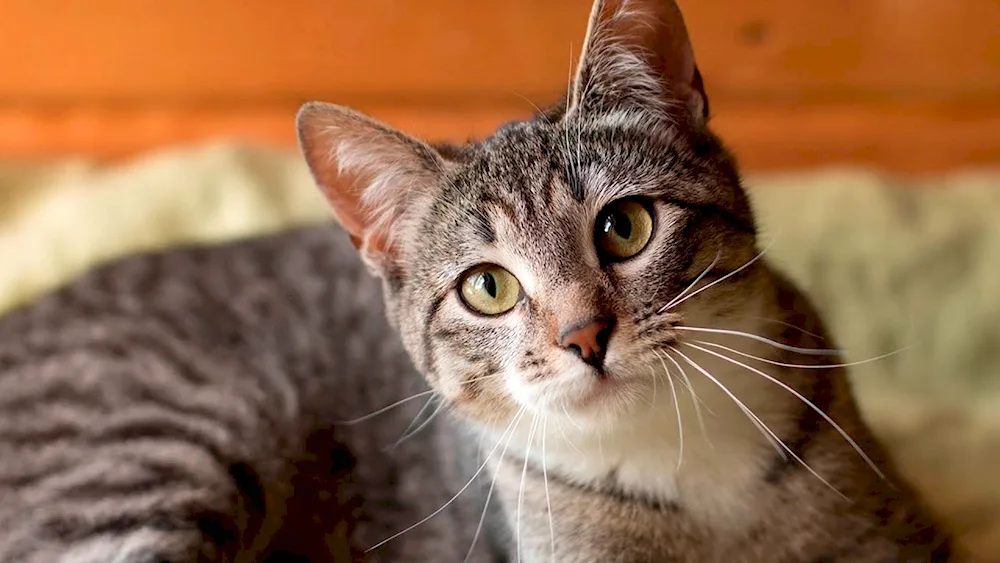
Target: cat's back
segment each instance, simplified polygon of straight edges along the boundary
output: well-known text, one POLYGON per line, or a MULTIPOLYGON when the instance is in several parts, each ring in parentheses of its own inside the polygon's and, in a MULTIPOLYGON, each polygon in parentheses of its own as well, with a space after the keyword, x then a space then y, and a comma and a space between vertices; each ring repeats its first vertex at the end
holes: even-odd
POLYGON ((279 234, 214 245, 195 245, 135 256, 96 267, 53 292, 0 318, 0 365, 8 375, 14 365, 31 365, 38 374, 40 365, 57 353, 87 352, 108 357, 145 351, 171 356, 170 347, 189 344, 217 358, 229 357, 264 368, 269 364, 295 363, 306 357, 337 355, 337 366, 350 366, 351 356, 375 342, 390 341, 379 286, 367 273, 344 235, 331 225, 293 229, 279 234))
MULTIPOLYGON (((345 235, 329 224, 231 243, 190 247, 132 257, 93 269, 61 288, 0 318, 0 557, 0 561, 56 561, 106 561, 111 553, 154 554, 162 560, 228 560, 226 553, 275 551, 278 544, 305 545, 318 539, 321 554, 341 561, 423 516, 445 500, 446 484, 408 497, 401 490, 442 470, 426 456, 445 438, 435 428, 385 454, 420 407, 419 402, 399 408, 395 421, 345 428, 337 425, 424 389, 384 316, 380 285, 366 271, 345 235), (289 510, 303 515, 289 527, 289 510)), ((429 541, 415 534, 385 550, 420 554, 429 541)), ((446 523, 427 532, 457 534, 446 523)), ((305 547, 299 555, 317 557, 305 547)))
MULTIPOLYGON (((91 322, 127 317, 136 320, 161 320, 183 322, 192 330, 201 321, 201 330, 216 329, 232 315, 239 315, 244 320, 273 320, 297 307, 298 314, 337 316, 382 309, 377 287, 369 278, 343 235, 332 225, 297 228, 277 234, 218 244, 190 245, 164 251, 141 254, 97 266, 80 275, 59 289, 5 315, 0 315, 0 343, 8 345, 26 330, 41 330, 48 334, 68 321, 87 320, 91 322), (305 309, 305 305, 319 305, 322 300, 335 307, 305 309), (352 295, 355 299, 340 299, 342 292, 352 295)), ((258 328, 270 329, 266 323, 258 328)))

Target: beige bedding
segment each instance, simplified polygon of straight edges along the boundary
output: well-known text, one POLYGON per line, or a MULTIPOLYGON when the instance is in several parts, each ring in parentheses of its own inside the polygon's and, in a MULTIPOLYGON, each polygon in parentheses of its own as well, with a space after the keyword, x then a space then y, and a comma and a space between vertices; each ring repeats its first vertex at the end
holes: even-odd
MULTIPOLYGON (((847 169, 754 178, 748 180, 772 259, 806 287, 826 314, 842 348, 856 361, 906 347, 906 352, 854 369, 854 378, 865 413, 910 475, 963 534, 964 543, 987 560, 1000 560, 1000 479, 994 478, 1000 459, 1000 170, 962 173, 920 182, 916 185, 862 171, 847 169)), ((0 163, 0 312, 61 283, 88 266, 129 252, 185 242, 222 240, 275 230, 288 225, 328 219, 328 212, 299 160, 292 152, 219 145, 155 154, 129 163, 99 167, 83 161, 27 164, 0 163)))

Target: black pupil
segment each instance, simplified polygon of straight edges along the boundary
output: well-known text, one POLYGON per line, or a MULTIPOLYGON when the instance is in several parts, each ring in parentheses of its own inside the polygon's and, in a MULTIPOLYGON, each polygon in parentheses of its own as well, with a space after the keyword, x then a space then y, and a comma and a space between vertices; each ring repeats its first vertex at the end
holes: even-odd
POLYGON ((497 295, 497 285, 495 277, 491 273, 483 272, 480 278, 480 286, 489 294, 491 298, 496 299, 497 295))
POLYGON ((622 239, 627 240, 630 238, 632 231, 632 224, 627 215, 619 210, 616 210, 610 213, 606 221, 604 230, 606 234, 613 232, 622 239))

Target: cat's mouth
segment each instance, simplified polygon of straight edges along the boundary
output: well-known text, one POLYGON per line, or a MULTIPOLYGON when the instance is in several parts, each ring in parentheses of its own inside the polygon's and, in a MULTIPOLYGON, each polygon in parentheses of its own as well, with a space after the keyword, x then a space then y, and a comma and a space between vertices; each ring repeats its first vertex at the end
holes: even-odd
POLYGON ((582 413, 599 412, 612 408, 617 409, 630 403, 632 399, 643 395, 645 380, 613 364, 597 367, 580 363, 545 390, 540 390, 544 402, 553 405, 558 405, 558 410, 566 408, 582 413))
POLYGON ((627 380, 620 377, 614 377, 605 375, 598 378, 592 385, 589 393, 585 396, 581 402, 582 406, 590 405, 596 403, 600 403, 612 398, 623 391, 628 384, 627 380))

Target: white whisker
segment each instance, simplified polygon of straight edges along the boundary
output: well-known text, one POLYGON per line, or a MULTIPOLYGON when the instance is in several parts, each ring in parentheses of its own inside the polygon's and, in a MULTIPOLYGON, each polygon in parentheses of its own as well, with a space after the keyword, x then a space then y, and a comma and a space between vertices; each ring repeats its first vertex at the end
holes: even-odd
MULTIPOLYGON (((479 432, 480 436, 478 443, 477 450, 476 459, 480 459, 482 457, 483 449, 483 443, 487 435, 487 432, 479 432)), ((498 417, 496 415, 489 417, 489 419, 484 427, 491 427, 495 426, 496 420, 498 417)))
MULTIPOLYGON (((776 236, 767 246, 751 259, 738 268, 734 270, 714 281, 678 300, 674 300, 667 304, 672 307, 676 306, 710 288, 736 275, 756 262, 770 249, 776 239, 776 236)), ((657 312, 662 313, 667 307, 665 306, 657 312)))
POLYGON ((848 435, 846 431, 821 409, 795 389, 774 377, 762 371, 737 360, 698 345, 689 343, 683 343, 688 346, 717 357, 738 366, 745 368, 779 386, 793 395, 826 420, 852 447, 881 478, 885 478, 884 474, 856 442, 848 435))
MULTIPOLYGON (((390 452, 396 448, 406 440, 417 434, 431 423, 439 413, 443 412, 447 408, 448 404, 443 398, 436 409, 421 423, 417 427, 411 431, 410 430, 419 418, 420 417, 420 413, 414 419, 403 434, 389 449, 390 452)), ((428 400, 428 404, 420 411, 422 413, 430 403, 428 400)))
POLYGON ((658 313, 668 310, 678 302, 700 281, 715 267, 721 257, 721 249, 720 249, 711 263, 696 277, 694 281, 690 284, 673 299, 658 310, 658 313))
POLYGON ((539 117, 543 117, 546 121, 548 123, 547 117, 544 117, 544 112, 539 108, 537 104, 525 96, 515 91, 511 91, 511 93, 525 101, 529 104, 535 109, 536 113, 539 117))
POLYGON ((520 561, 522 552, 521 547, 521 539, 520 524, 524 493, 524 486, 533 438, 537 425, 537 415, 533 415, 529 431, 521 479, 519 489, 515 526, 516 536, 516 540, 517 560, 520 561))
POLYGON ((824 369, 843 368, 857 366, 873 362, 887 358, 908 350, 908 348, 903 348, 878 356, 858 361, 833 364, 803 364, 787 363, 756 356, 716 343, 706 341, 696 340, 697 343, 708 346, 724 350, 747 358, 782 367, 808 369, 824 369))
MULTIPOLYGON (((432 395, 418 412, 414 418, 404 431, 402 435, 403 436, 407 435, 427 409, 433 401, 436 396, 432 395)), ((402 439, 402 436, 401 438, 397 441, 397 445, 402 439)))
MULTIPOLYGON (((703 438, 709 445, 709 447, 714 449, 714 446, 708 436, 707 429, 701 409, 702 400, 698 397, 686 372, 680 364, 670 355, 664 352, 665 357, 676 366, 684 381, 688 390, 690 391, 696 415, 703 438)), ((706 409, 714 416, 714 413, 705 405, 706 409)))
POLYGON ((582 141, 582 126, 577 123, 577 133, 576 156, 577 160, 576 167, 578 171, 582 170, 583 164, 581 153, 582 141))
POLYGON ((546 454, 547 418, 547 416, 543 418, 542 439, 542 463, 543 479, 548 517, 549 521, 550 541, 550 561, 555 562, 555 538, 554 525, 552 517, 552 510, 547 477, 546 454))
MULTIPOLYGON (((789 447, 754 413, 747 407, 730 391, 719 381, 706 370, 696 363, 689 357, 675 348, 670 348, 712 381, 732 399, 741 409, 744 413, 754 421, 758 428, 765 432, 765 437, 769 437, 769 441, 772 441, 772 445, 778 445, 815 477, 836 493, 846 500, 849 500, 847 496, 842 493, 831 484, 803 460, 789 447)), ((788 457, 779 449, 779 452, 786 461, 788 457)))
MULTIPOLYGON (((499 473, 499 467, 503 462, 506 452, 515 433, 511 432, 508 436, 499 458, 497 465, 497 471, 494 472, 488 492, 484 503, 484 507, 471 544, 463 563, 467 563, 472 554, 483 527, 488 509, 496 483, 497 477, 499 473)), ((524 413, 523 407, 519 412, 519 415, 524 413)))
POLYGON ((747 338, 761 342, 786 351, 809 355, 838 355, 843 353, 843 350, 829 349, 822 349, 804 348, 787 345, 755 334, 735 330, 685 326, 672 326, 672 330, 702 332, 737 336, 747 338))
POLYGON ((398 532, 379 542, 367 549, 366 553, 371 551, 399 537, 426 522, 444 510, 462 494, 475 481, 486 466, 489 460, 499 447, 505 436, 509 433, 513 433, 516 425, 520 420, 524 412, 522 407, 509 424, 507 428, 498 440, 496 444, 487 457, 470 479, 459 491, 439 508, 421 520, 399 532, 398 532))
POLYGON ((685 361, 706 377, 728 396, 753 423, 768 441, 785 460, 787 456, 779 444, 777 437, 763 422, 763 421, 724 385, 716 378, 689 357, 674 347, 670 347, 670 350, 682 357, 685 361))
MULTIPOLYGON (((584 455, 582 451, 572 442, 566 434, 563 428, 563 424, 557 424, 557 428, 561 435, 563 439, 576 453, 580 455, 584 455)), ((572 422, 570 416, 566 410, 565 403, 562 403, 562 409, 566 418, 572 422)))
POLYGON ((815 338, 821 340, 827 340, 823 335, 811 332, 799 326, 788 322, 766 317, 751 315, 736 315, 729 318, 734 319, 741 319, 758 321, 771 323, 793 329, 801 333, 815 338))
POLYGON ((679 405, 676 389, 669 371, 664 360, 660 355, 658 351, 654 351, 659 358, 665 373, 668 382, 670 386, 676 413, 678 428, 678 450, 677 471, 679 472, 681 467, 684 449, 684 437, 682 421, 682 417, 679 405))
POLYGON ((573 105, 574 83, 574 72, 573 59, 574 51, 572 43, 570 45, 570 51, 568 75, 568 84, 566 94, 566 108, 562 119, 563 133, 563 143, 566 153, 569 157, 566 165, 568 169, 568 175, 571 177, 578 177, 579 171, 575 168, 571 154, 571 149, 569 127, 566 118, 568 116, 573 105))
POLYGON ((368 414, 352 420, 334 422, 338 425, 353 425, 363 422, 388 411, 412 400, 436 393, 434 390, 428 390, 397 401, 368 414))
POLYGON ((656 402, 657 386, 657 375, 654 367, 650 366, 650 369, 652 376, 653 387, 652 394, 651 406, 655 406, 656 402))
POLYGON ((578 423, 575 420, 568 412, 565 405, 565 402, 561 403, 561 404, 564 415, 577 430, 582 430, 578 423))

